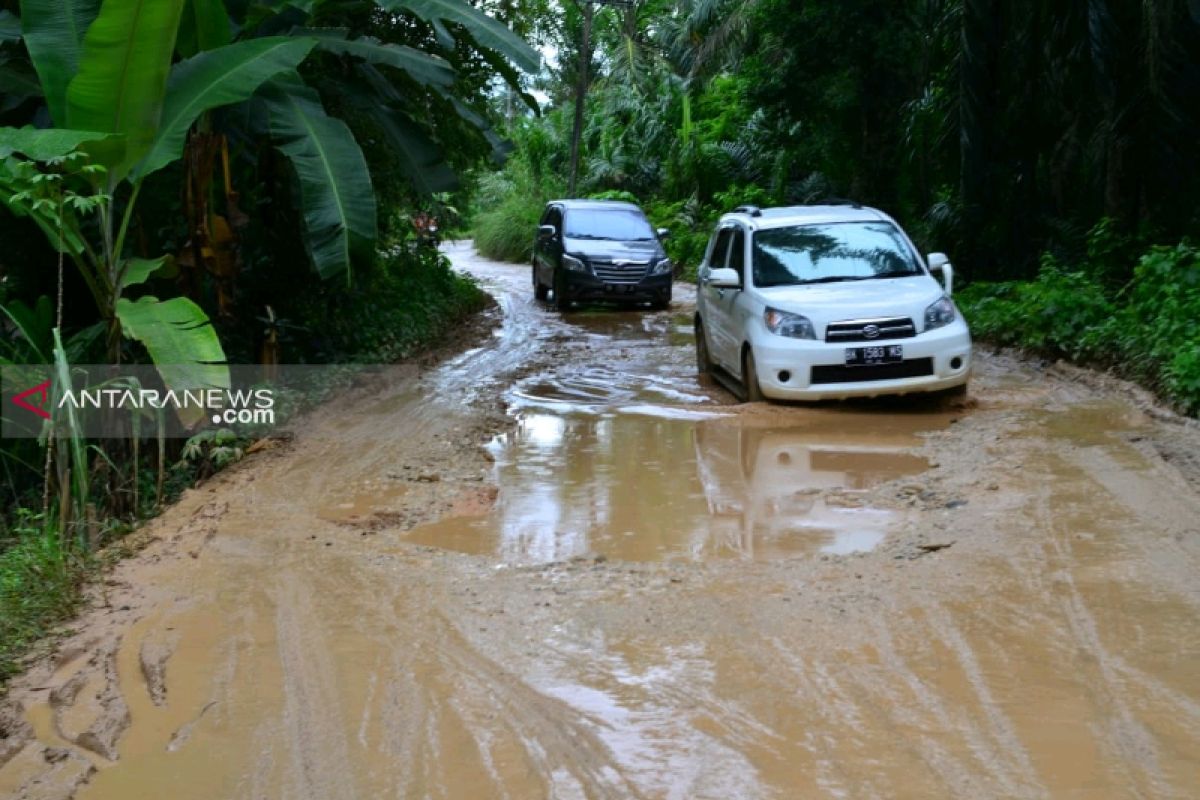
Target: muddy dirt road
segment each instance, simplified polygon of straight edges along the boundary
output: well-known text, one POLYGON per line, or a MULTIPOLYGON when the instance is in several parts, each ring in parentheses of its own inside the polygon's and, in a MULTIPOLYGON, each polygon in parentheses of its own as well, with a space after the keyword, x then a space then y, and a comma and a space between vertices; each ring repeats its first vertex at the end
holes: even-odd
POLYGON ((562 317, 531 301, 526 269, 485 262, 458 245, 450 253, 499 297, 493 328, 455 356, 418 368, 398 368, 295 425, 295 437, 194 490, 145 530, 146 549, 117 567, 58 654, 16 681, 0 716, 0 797, 95 800, 257 798, 1187 798, 1200 791, 1200 434, 1150 406, 1129 388, 1072 370, 983 355, 969 402, 955 406, 897 401, 809 408, 746 406, 694 379, 687 288, 669 313, 579 312, 562 317))

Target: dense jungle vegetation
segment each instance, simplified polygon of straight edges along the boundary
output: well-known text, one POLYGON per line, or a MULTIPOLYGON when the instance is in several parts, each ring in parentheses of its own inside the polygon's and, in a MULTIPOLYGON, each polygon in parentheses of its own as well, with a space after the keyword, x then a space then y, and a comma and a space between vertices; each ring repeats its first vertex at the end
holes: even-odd
POLYGON ((1109 367, 1147 383, 1186 411, 1200 411, 1200 252, 1195 247, 1200 218, 1200 5, 1174 0, 1073 0, 1057 3, 1009 0, 646 0, 631 5, 582 7, 566 1, 562 14, 544 14, 532 33, 557 56, 537 86, 550 98, 545 115, 510 114, 507 127, 517 149, 502 171, 483 177, 474 200, 476 242, 485 254, 518 262, 528 260, 532 230, 545 200, 569 193, 576 96, 586 85, 576 195, 637 199, 656 224, 673 231, 666 246, 684 277, 693 273, 717 216, 742 203, 790 205, 841 196, 878 207, 895 216, 926 250, 946 251, 970 287, 957 298, 978 336, 1109 367))

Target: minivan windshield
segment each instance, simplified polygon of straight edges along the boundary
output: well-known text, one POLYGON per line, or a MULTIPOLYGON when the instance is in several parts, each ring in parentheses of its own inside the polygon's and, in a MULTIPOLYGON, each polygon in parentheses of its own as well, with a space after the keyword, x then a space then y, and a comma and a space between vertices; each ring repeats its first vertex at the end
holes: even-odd
POLYGON ((646 241, 653 240, 655 235, 645 217, 638 211, 631 209, 570 209, 566 214, 564 235, 569 238, 614 240, 621 241, 646 241))
POLYGON ((753 277, 756 287, 766 287, 912 276, 923 273, 901 233, 893 223, 883 221, 799 225, 756 231, 753 238, 753 277))

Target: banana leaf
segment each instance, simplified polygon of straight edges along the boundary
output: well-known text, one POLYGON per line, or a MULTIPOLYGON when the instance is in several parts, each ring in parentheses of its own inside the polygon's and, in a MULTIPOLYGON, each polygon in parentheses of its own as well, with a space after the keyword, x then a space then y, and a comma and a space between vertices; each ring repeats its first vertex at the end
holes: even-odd
POLYGON ((541 60, 539 54, 523 40, 503 24, 462 0, 379 0, 378 5, 391 12, 410 12, 422 19, 432 23, 439 21, 461 25, 480 46, 500 53, 527 72, 533 73, 539 69, 541 60))
MULTIPOLYGON (((206 314, 190 299, 181 296, 162 301, 154 297, 143 297, 135 302, 122 298, 116 302, 116 313, 125 336, 140 342, 145 346, 166 386, 177 391, 211 388, 229 388, 230 374, 225 355, 216 332, 206 314)), ((202 420, 205 413, 201 409, 181 408, 179 414, 181 422, 190 427, 202 420)))
POLYGON ((301 83, 297 75, 288 79, 272 81, 261 95, 268 109, 271 134, 278 148, 291 162, 299 179, 302 211, 305 223, 306 244, 315 269, 323 279, 349 270, 355 252, 369 252, 373 247, 377 232, 376 204, 370 176, 362 151, 345 123, 326 114, 315 91, 301 83))
POLYGON ((314 38, 271 37, 246 41, 203 52, 175 66, 170 77, 159 130, 150 151, 134 171, 135 177, 141 178, 167 165, 181 156, 188 130, 201 114, 211 109, 247 100, 266 82, 277 75, 291 71, 305 59, 316 43, 314 38))
POLYGON ((346 39, 346 29, 326 29, 298 28, 293 31, 294 35, 312 36, 317 38, 319 48, 328 52, 352 56, 373 64, 390 66, 402 70, 419 83, 447 86, 452 85, 455 75, 453 68, 443 59, 403 45, 385 44, 372 37, 365 36, 354 39, 346 39))
POLYGON ((77 72, 85 33, 99 12, 101 0, 22 0, 20 21, 24 42, 40 79, 51 115, 56 125, 63 128, 67 123, 66 98, 68 85, 77 72))
POLYGON ((150 150, 159 127, 183 0, 105 0, 99 15, 87 30, 77 73, 67 88, 67 128, 126 134, 125 156, 109 168, 110 187, 127 175, 130 168, 150 150))

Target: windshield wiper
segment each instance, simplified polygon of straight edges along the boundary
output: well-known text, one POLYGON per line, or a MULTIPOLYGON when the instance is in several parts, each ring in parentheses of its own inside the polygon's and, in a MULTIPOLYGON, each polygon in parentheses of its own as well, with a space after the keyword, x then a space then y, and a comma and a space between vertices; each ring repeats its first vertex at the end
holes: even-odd
POLYGON ((865 280, 876 276, 826 276, 824 277, 800 281, 799 284, 815 284, 865 280))
POLYGON ((906 270, 895 270, 876 274, 868 277, 873 279, 878 278, 911 277, 922 273, 906 270))

